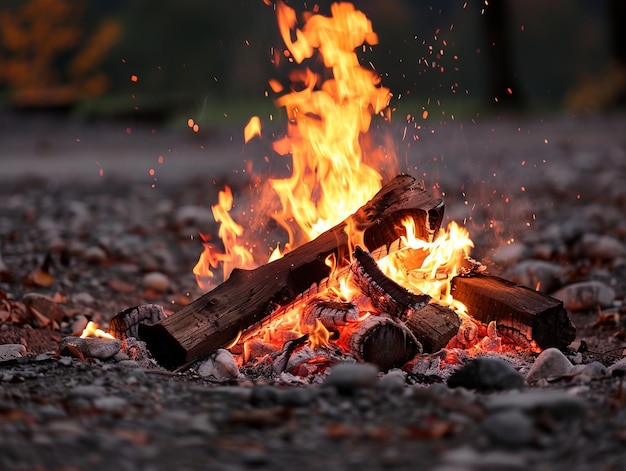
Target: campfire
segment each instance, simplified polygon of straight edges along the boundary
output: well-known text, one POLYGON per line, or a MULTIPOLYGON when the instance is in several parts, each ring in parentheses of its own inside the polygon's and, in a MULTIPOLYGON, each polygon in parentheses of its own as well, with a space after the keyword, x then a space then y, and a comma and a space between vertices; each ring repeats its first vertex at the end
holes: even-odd
MULTIPOLYGON (((391 94, 376 71, 361 64, 356 50, 376 45, 377 38, 367 17, 348 3, 333 3, 330 16, 310 12, 300 16, 280 0, 276 5, 277 23, 287 49, 274 57, 292 66, 288 84, 273 79, 268 82, 288 120, 286 135, 272 143, 274 152, 289 162, 290 176, 283 178, 256 178, 254 188, 260 199, 240 215, 231 214, 235 203, 231 189, 225 186, 212 210, 219 227, 220 244, 211 243, 212 235, 203 233, 204 251, 193 270, 200 286, 209 292, 167 318, 139 315, 137 309, 123 312, 114 319, 109 330, 119 337, 134 335, 143 340, 157 361, 168 368, 179 368, 223 348, 230 349, 240 366, 271 360, 274 371, 290 371, 305 375, 348 357, 375 364, 384 370, 405 365, 418 355, 454 347, 484 351, 501 351, 507 348, 539 349, 569 345, 575 333, 561 302, 544 294, 483 273, 485 267, 468 257, 473 244, 466 229, 454 223, 443 229, 444 201, 430 196, 422 183, 408 175, 401 175, 394 152, 377 144, 370 132, 373 123, 389 121, 391 94), (282 239, 283 244, 268 245, 268 240, 282 239), (288 363, 298 355, 300 361, 288 363)), ((246 142, 262 137, 261 119, 254 116, 244 130, 246 142)))

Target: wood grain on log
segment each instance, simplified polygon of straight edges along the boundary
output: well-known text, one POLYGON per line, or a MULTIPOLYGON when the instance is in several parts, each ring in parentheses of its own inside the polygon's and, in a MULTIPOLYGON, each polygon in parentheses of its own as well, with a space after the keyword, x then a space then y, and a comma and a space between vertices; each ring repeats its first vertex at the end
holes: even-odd
POLYGON ((354 354, 362 361, 375 364, 383 371, 401 366, 423 351, 422 345, 410 331, 403 322, 392 318, 386 315, 372 315, 360 322, 351 324, 342 330, 340 338, 337 343, 345 350, 354 354))
POLYGON ((551 347, 564 348, 574 340, 576 331, 569 318, 562 302, 545 294, 498 277, 480 274, 465 277, 454 277, 452 284, 452 294, 455 299, 465 304, 470 315, 481 322, 488 323, 495 320, 498 327, 503 326, 506 330, 518 332, 529 341, 533 340, 543 349, 551 347))
POLYGON ((423 345, 423 351, 427 353, 435 352, 445 347, 452 338, 458 333, 461 322, 457 314, 451 309, 445 306, 435 303, 429 303, 421 309, 413 312, 406 321, 407 327, 423 345))
MULTIPOLYGON (((229 279, 176 313, 151 326, 140 325, 138 334, 158 362, 169 368, 175 368, 208 355, 232 341, 241 332, 270 315, 278 307, 289 303, 312 285, 320 282, 329 275, 329 268, 324 262, 331 253, 340 264, 347 264, 352 244, 345 230, 348 220, 346 220, 277 260, 252 270, 234 270, 229 279)), ((369 251, 388 246, 406 233, 401 221, 408 216, 415 220, 417 236, 431 242, 439 228, 443 217, 444 204, 441 199, 433 199, 413 177, 402 174, 386 184, 375 196, 348 219, 352 228, 363 232, 364 244, 369 251)))

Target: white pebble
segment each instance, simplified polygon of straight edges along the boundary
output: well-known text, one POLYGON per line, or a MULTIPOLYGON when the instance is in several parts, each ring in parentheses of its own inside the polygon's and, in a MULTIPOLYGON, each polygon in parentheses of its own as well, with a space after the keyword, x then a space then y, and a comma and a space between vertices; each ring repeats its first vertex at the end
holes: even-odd
POLYGON ((561 351, 555 348, 548 348, 539 355, 530 369, 526 377, 526 382, 529 384, 533 384, 542 380, 546 380, 566 375, 572 371, 573 365, 561 351))
POLYGON ((151 272, 146 274, 143 278, 143 287, 146 289, 150 289, 162 293, 167 291, 169 287, 169 281, 168 277, 164 274, 160 272, 151 272))
POLYGON ((563 301, 564 306, 567 310, 576 311, 596 309, 598 306, 603 307, 608 307, 612 305, 616 295, 615 290, 609 286, 599 281, 591 280, 571 284, 566 286, 552 294, 553 297, 563 301))

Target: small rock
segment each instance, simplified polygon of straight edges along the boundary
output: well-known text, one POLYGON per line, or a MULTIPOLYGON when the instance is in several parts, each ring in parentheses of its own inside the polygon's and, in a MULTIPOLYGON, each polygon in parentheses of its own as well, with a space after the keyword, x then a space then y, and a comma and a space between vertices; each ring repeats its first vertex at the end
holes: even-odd
POLYGON ((278 398, 278 404, 287 407, 301 407, 309 405, 314 400, 317 389, 310 387, 293 387, 282 390, 279 390, 278 398))
POLYGON ((75 303, 87 306, 93 305, 95 303, 95 299, 90 293, 86 292, 79 292, 72 296, 72 301, 75 303))
POLYGON ((533 438, 534 428, 533 420, 527 415, 518 410, 503 410, 490 415, 482 423, 482 427, 493 442, 502 445, 513 448, 530 444, 533 438))
POLYGON ((492 257, 493 262, 498 265, 512 265, 527 256, 528 252, 528 247, 524 244, 519 242, 515 242, 510 244, 504 245, 496 249, 492 257))
POLYGON ((343 394, 351 394, 357 389, 374 387, 378 380, 378 367, 372 364, 366 363, 339 363, 331 368, 329 375, 324 385, 336 387, 337 391, 343 394))
POLYGON ((15 359, 20 358, 26 355, 26 349, 24 345, 20 344, 4 344, 0 346, 0 362, 10 361, 15 359))
POLYGON ((561 265, 541 260, 536 260, 532 259, 523 261, 516 265, 512 270, 509 279, 520 284, 545 293, 551 292, 561 287, 562 283, 563 269, 561 265))
POLYGON ((609 367, 608 370, 609 373, 614 374, 615 371, 619 371, 626 372, 626 357, 625 357, 620 360, 609 367))
POLYGON ((241 377, 238 366, 235 359, 229 351, 224 349, 218 349, 213 355, 199 366, 197 372, 201 377, 217 381, 228 381, 237 379, 241 377))
POLYGON ((93 403, 94 407, 102 411, 113 413, 120 412, 124 411, 127 406, 127 401, 123 398, 115 396, 107 396, 105 397, 101 397, 94 399, 93 403))
POLYGON ((120 351, 122 344, 121 340, 117 339, 109 339, 90 337, 85 338, 73 337, 64 337, 60 343, 59 350, 63 356, 68 354, 74 356, 78 353, 87 358, 92 358, 104 360, 111 358, 120 351))
POLYGON ((448 386, 452 388, 460 387, 485 392, 520 388, 524 387, 524 377, 507 362, 499 358, 481 357, 473 360, 452 374, 448 380, 448 386))
POLYGON ((582 238, 579 246, 580 254, 583 256, 593 260, 609 261, 621 256, 626 256, 626 246, 619 240, 609 236, 587 233, 582 238))
POLYGON ((107 259, 107 255, 104 249, 100 247, 96 246, 91 246, 86 248, 82 254, 83 259, 89 263, 96 265, 102 265, 107 259))
POLYGON ((271 407, 277 404, 279 400, 279 390, 273 386, 260 384, 262 385, 255 385, 252 389, 250 396, 250 404, 256 407, 271 407))
POLYGON ((599 307, 608 307, 612 305, 616 295, 615 290, 609 286, 599 281, 592 281, 574 283, 566 286, 552 294, 553 297, 563 301, 565 309, 573 311, 591 310, 599 307))
POLYGON ((555 348, 548 348, 539 354, 529 371, 526 377, 526 382, 529 384, 534 384, 541 380, 546 380, 566 375, 571 373, 573 365, 561 351, 555 348))
POLYGON ((506 392, 498 395, 490 396, 483 404, 486 409, 491 412, 503 410, 520 410, 533 415, 548 413, 554 420, 561 421, 566 421, 579 420, 584 418, 586 414, 587 408, 585 400, 577 396, 560 391, 548 390, 534 390, 506 392))
POLYGON ((401 394, 405 390, 406 382, 406 373, 398 369, 394 369, 386 373, 379 381, 377 387, 382 390, 390 393, 397 394, 401 394))
POLYGON ((147 289, 152 290, 159 293, 163 293, 167 291, 169 287, 169 281, 168 277, 164 274, 160 272, 151 272, 144 275, 142 283, 144 288, 147 289))

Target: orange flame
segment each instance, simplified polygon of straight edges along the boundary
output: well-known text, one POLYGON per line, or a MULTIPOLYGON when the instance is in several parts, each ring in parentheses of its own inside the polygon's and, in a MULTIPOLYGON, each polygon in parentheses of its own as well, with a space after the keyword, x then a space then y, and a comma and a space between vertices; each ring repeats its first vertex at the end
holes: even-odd
POLYGON ((103 338, 110 339, 115 339, 114 336, 100 329, 97 324, 90 320, 80 336, 80 338, 93 337, 103 338))

